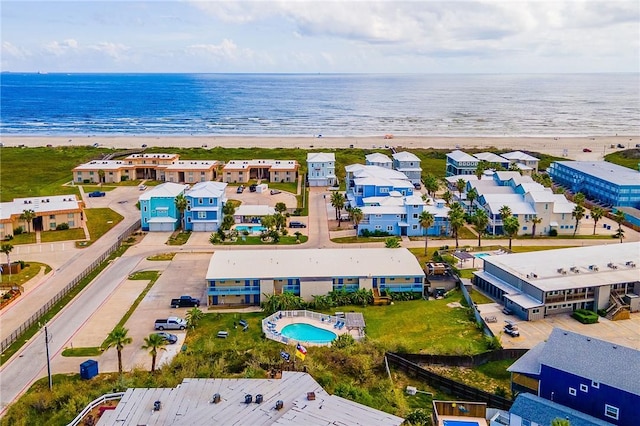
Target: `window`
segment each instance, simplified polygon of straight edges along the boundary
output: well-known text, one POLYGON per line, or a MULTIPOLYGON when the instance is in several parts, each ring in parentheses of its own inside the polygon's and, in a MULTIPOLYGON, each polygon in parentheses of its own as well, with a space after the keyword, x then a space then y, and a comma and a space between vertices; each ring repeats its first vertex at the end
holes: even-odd
POLYGON ((198 219, 206 219, 206 211, 198 211, 198 219))
POLYGON ((50 228, 51 230, 55 230, 56 228, 56 224, 55 222, 51 222, 50 224, 50 228))
POLYGON ((74 218, 74 214, 73 213, 69 213, 68 215, 67 213, 67 217, 68 219, 72 219, 74 218))
POLYGON ((55 220, 55 215, 49 215, 49 219, 54 220, 55 220))
POLYGON ((594 388, 599 389, 599 382, 592 381, 591 387, 592 386, 594 388))
POLYGON ((388 225, 387 227, 387 231, 393 231, 393 227, 392 225, 388 225))
POLYGON ((618 420, 619 416, 619 408, 606 404, 605 405, 605 416, 613 419, 618 420))
POLYGON ((580 390, 583 392, 588 392, 588 386, 584 384, 580 384, 580 390))
POLYGON ((521 425, 524 426, 531 426, 531 421, 527 419, 521 419, 521 425))
POLYGON ((569 394, 573 396, 576 396, 577 392, 575 388, 573 388, 569 387, 569 394))

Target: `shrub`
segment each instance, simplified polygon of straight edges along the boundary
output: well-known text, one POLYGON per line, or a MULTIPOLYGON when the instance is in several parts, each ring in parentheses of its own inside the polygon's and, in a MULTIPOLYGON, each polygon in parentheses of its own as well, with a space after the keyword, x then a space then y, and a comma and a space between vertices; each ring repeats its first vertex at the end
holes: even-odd
POLYGON ((391 235, 389 232, 384 231, 380 230, 376 230, 372 232, 366 229, 362 229, 364 230, 361 230, 360 235, 363 237, 387 237, 391 235))
POLYGON ((424 425, 431 425, 431 416, 428 410, 422 408, 418 408, 409 413, 406 417, 405 420, 406 423, 413 426, 424 425))
POLYGON ((598 316, 595 312, 584 309, 578 309, 572 313, 572 317, 580 322, 584 324, 593 324, 598 322, 598 316))
POLYGON ((599 309, 597 312, 598 315, 602 317, 605 317, 606 315, 606 309, 599 309))
POLYGON ((12 234, 9 234, 5 236, 4 240, 9 241, 13 239, 14 238, 12 234))
POLYGON ((556 237, 558 234, 558 230, 553 228, 549 230, 549 236, 552 237, 556 237))
POLYGON ((56 230, 68 230, 69 228, 69 227, 68 223, 61 223, 56 226, 56 230))
POLYGON ((19 235, 23 233, 24 233, 24 229, 21 225, 13 230, 14 234, 15 235, 19 235))

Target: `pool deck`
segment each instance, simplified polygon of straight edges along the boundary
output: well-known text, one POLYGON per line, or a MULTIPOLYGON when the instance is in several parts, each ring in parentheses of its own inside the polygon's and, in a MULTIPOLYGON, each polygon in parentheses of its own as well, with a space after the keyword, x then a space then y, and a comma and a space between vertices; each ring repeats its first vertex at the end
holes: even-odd
POLYGON ((444 426, 446 420, 448 425, 465 424, 473 423, 479 426, 487 426, 487 422, 486 419, 478 417, 473 417, 449 416, 446 415, 442 416, 438 416, 438 426, 444 426))

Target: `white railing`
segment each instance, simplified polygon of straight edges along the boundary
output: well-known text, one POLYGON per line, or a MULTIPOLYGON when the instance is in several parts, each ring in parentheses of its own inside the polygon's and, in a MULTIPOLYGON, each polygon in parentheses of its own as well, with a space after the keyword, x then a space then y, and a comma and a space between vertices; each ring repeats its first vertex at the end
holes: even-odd
POLYGON ((124 396, 125 392, 120 392, 116 393, 104 394, 90 403, 75 417, 67 426, 77 426, 83 419, 83 418, 99 405, 104 403, 104 402, 113 400, 120 399, 124 396))
MULTIPOLYGON (((327 324, 335 324, 339 321, 344 321, 344 319, 339 317, 305 310, 296 310, 292 311, 279 311, 262 320, 262 329, 268 339, 287 344, 293 344, 302 343, 306 344, 309 342, 299 341, 282 335, 269 327, 268 324, 271 323, 275 324, 279 320, 283 318, 290 318, 303 317, 312 319, 327 324)), ((314 343, 313 346, 330 346, 330 342, 326 343, 314 343)))

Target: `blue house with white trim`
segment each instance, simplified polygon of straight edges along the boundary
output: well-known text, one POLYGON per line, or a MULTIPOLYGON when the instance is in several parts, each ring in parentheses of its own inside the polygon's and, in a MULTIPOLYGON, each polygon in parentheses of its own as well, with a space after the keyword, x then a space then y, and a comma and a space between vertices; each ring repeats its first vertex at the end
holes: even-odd
POLYGON ((141 227, 143 231, 148 231, 152 232, 159 231, 174 231, 179 227, 180 214, 176 207, 175 199, 178 195, 183 194, 189 187, 189 185, 167 182, 154 187, 142 194, 139 198, 141 217, 141 227))
POLYGON ((413 184, 419 184, 421 181, 422 170, 421 165, 421 160, 414 154, 410 152, 404 151, 392 154, 393 160, 393 168, 398 171, 403 173, 413 184))
POLYGON ((604 161, 558 161, 551 164, 547 171, 554 182, 569 189, 573 193, 581 192, 589 199, 609 207, 615 206, 640 208, 640 172, 628 168, 604 161))
POLYGON ((640 418, 640 351, 576 333, 555 328, 546 342, 540 343, 524 355, 507 369, 512 375, 512 392, 529 392, 546 399, 616 425, 632 426, 637 425, 640 418))
POLYGON ((197 183, 184 194, 187 200, 187 209, 184 213, 185 219, 185 229, 196 232, 200 231, 211 232, 217 231, 222 222, 223 214, 222 210, 227 199, 225 192, 228 183, 210 181, 197 183))

